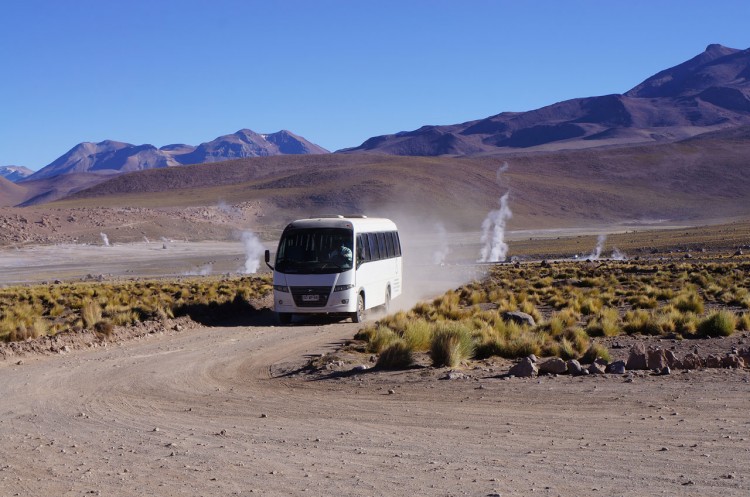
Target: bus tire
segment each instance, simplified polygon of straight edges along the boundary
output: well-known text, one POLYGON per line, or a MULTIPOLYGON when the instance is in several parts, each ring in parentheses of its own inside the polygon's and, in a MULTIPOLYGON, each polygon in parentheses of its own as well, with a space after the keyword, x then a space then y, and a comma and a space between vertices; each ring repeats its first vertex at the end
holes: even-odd
POLYGON ((365 306, 364 295, 360 292, 357 299, 357 310, 351 314, 351 318, 353 323, 362 323, 365 319, 365 306))
POLYGON ((287 325, 291 324, 293 314, 289 313, 277 313, 277 318, 279 323, 283 325, 287 325))

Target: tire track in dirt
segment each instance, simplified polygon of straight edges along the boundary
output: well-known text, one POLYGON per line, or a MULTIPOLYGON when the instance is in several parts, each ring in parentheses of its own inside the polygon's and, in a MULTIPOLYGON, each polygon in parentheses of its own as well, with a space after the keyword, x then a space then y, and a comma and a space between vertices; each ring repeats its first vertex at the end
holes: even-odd
POLYGON ((305 376, 279 376, 279 371, 303 365, 307 354, 324 352, 355 333, 356 325, 339 323, 290 327, 206 328, 147 338, 92 351, 29 359, 22 365, 0 364, 0 495, 190 495, 417 495, 527 495, 533 491, 546 495, 589 495, 614 494, 747 495, 750 485, 745 469, 749 460, 747 411, 750 404, 748 373, 719 371, 641 378, 626 384, 621 377, 501 380, 489 373, 479 381, 437 381, 432 371, 380 372, 314 381, 305 376))

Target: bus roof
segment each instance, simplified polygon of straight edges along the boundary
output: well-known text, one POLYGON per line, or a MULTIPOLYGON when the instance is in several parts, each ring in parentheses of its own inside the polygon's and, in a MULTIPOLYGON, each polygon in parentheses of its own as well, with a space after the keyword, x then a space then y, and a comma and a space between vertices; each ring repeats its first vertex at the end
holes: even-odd
POLYGON ((397 228, 394 222, 385 218, 370 218, 363 216, 352 217, 336 216, 322 216, 296 220, 289 224, 285 229, 296 228, 319 228, 327 227, 353 229, 355 232, 370 231, 396 231, 397 228))

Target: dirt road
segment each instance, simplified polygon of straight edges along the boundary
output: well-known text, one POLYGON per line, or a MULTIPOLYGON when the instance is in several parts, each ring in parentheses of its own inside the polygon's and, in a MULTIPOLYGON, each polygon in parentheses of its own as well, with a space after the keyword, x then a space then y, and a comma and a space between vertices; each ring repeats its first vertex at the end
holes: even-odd
POLYGON ((0 496, 158 495, 163 496, 237 495, 663 495, 750 495, 750 372, 713 370, 658 377, 642 376, 628 382, 620 376, 500 380, 493 371, 482 372, 481 380, 437 380, 435 371, 371 372, 313 381, 299 370, 309 354, 324 353, 340 340, 352 337, 356 325, 339 323, 281 328, 267 327, 200 328, 57 356, 23 358, 23 364, 0 361, 0 496))

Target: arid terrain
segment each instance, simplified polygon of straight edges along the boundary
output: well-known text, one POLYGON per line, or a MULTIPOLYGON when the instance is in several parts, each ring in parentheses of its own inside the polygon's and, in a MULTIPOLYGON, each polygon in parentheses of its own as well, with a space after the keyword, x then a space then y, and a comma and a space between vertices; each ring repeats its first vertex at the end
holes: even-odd
POLYGON ((745 495, 749 492, 747 415, 750 372, 731 370, 702 370, 662 377, 642 373, 629 380, 620 376, 502 379, 492 366, 480 365, 462 380, 439 380, 446 371, 364 372, 355 375, 310 377, 300 370, 309 358, 332 351, 356 331, 356 325, 335 323, 278 328, 271 326, 232 326, 161 332, 109 347, 0 362, 2 396, 0 490, 3 495, 418 495, 745 495))
MULTIPOLYGON (((373 368, 374 355, 346 352, 346 346, 361 326, 346 322, 303 320, 290 327, 277 327, 269 310, 260 306, 259 311, 208 326, 181 318, 116 333, 112 338, 65 342, 63 335, 44 350, 7 352, 0 364, 2 411, 0 418, 0 495, 31 495, 419 495, 745 495, 750 491, 747 411, 750 406, 750 372, 746 369, 676 370, 667 377, 640 370, 621 375, 505 377, 513 361, 497 358, 468 362, 454 369, 423 366, 390 372, 373 368)), ((681 259, 685 233, 707 252, 692 248, 706 257, 728 245, 748 244, 746 222, 721 226, 666 231, 612 234, 610 240, 632 252, 647 236, 649 257, 681 259)), ((80 262, 88 260, 87 273, 104 274, 115 259, 135 263, 139 258, 180 249, 180 242, 135 246, 104 246, 100 243, 81 247, 75 262, 60 262, 57 270, 73 279, 81 278, 80 262), (117 258, 96 256, 108 248, 117 251, 117 258)), ((624 359, 633 343, 643 343, 673 350, 680 356, 694 350, 719 354, 750 344, 748 332, 737 332, 729 338, 678 340, 655 337, 623 337, 604 340, 614 359, 624 359)), ((465 278, 481 278, 485 269, 450 264, 419 274, 421 296, 437 295, 465 278)), ((509 243, 522 254, 546 253, 552 243, 573 249, 582 241, 589 251, 596 237, 586 232, 559 240, 547 233, 509 243)), ((231 244, 220 250, 220 244, 181 243, 207 257, 205 249, 231 261, 231 244)), ((157 258, 134 266, 139 274, 117 275, 115 279, 148 275, 165 264, 157 258)), ((448 234, 455 252, 461 251, 467 235, 448 234)))

